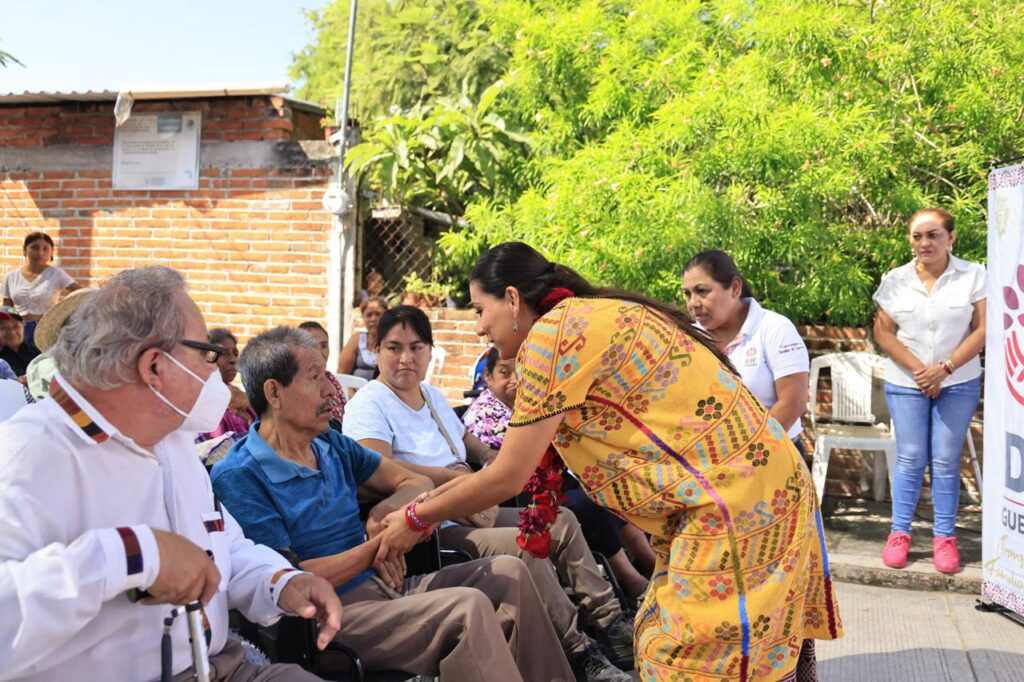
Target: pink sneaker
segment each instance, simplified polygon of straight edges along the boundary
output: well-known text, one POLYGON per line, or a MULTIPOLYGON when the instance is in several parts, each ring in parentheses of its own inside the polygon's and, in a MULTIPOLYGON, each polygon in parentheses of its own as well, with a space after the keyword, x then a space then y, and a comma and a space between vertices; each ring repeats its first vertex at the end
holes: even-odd
POLYGON ((907 557, 911 541, 910 533, 896 531, 889 534, 886 545, 883 551, 882 560, 885 565, 892 568, 904 568, 907 564, 907 557))
POLYGON ((957 547, 957 542, 955 537, 935 537, 933 540, 933 563, 936 571, 947 574, 954 574, 960 572, 960 556, 957 547))

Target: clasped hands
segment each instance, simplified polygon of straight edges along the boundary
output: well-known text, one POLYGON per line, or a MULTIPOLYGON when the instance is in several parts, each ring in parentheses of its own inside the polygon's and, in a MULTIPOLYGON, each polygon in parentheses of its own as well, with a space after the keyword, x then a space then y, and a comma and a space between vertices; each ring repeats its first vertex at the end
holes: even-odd
POLYGON ((917 385, 927 398, 934 398, 938 396, 941 389, 941 384, 949 375, 945 368, 941 364, 937 363, 922 368, 913 372, 913 377, 917 385))
MULTIPOLYGON (((402 591, 407 568, 405 556, 415 545, 426 540, 428 536, 410 529, 405 520, 405 505, 397 509, 380 503, 372 510, 366 523, 369 549, 375 553, 371 564, 380 579, 389 587, 399 592, 402 591)), ((435 491, 431 490, 420 494, 412 503, 418 503, 428 498, 435 491)))
MULTIPOLYGON (((380 537, 381 546, 377 556, 379 562, 382 555, 387 557, 386 561, 392 565, 391 569, 377 567, 377 561, 374 566, 383 580, 390 585, 387 578, 382 573, 382 569, 392 571, 396 558, 401 558, 401 575, 404 576, 405 567, 404 555, 418 543, 426 541, 439 524, 433 522, 427 532, 416 531, 409 526, 405 517, 405 506, 388 512, 383 518, 375 518, 373 512, 367 523, 367 533, 372 538, 376 536, 380 537)), ((417 504, 437 496, 466 480, 469 476, 458 476, 442 485, 420 494, 411 503, 417 504)))

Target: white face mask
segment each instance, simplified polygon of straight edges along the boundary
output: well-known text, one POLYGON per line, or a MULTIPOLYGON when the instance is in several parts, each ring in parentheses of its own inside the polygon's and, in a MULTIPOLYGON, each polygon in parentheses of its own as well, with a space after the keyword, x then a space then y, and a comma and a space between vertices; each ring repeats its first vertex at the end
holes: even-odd
POLYGON ((149 386, 159 399, 184 418, 184 422, 179 428, 189 432, 198 434, 211 432, 216 429, 223 417, 230 401, 230 391, 218 371, 213 371, 205 381, 169 354, 164 352, 165 356, 190 376, 202 384, 200 392, 194 404, 187 413, 183 411, 170 402, 167 398, 154 388, 149 386))

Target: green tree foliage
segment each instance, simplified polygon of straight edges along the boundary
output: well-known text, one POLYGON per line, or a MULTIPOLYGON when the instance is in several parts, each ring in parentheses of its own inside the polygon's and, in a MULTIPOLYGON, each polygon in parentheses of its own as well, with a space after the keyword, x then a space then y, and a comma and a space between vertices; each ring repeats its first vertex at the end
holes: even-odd
POLYGON ((362 175, 367 184, 380 190, 384 196, 458 216, 464 213, 468 203, 479 197, 509 197, 521 186, 523 154, 528 141, 525 137, 507 128, 503 119, 490 110, 504 83, 498 81, 483 92, 478 102, 472 102, 464 91, 458 98, 440 97, 432 105, 416 105, 407 115, 380 119, 368 133, 365 142, 353 148, 346 157, 348 172, 362 175))
POLYGON ((905 221, 919 207, 942 204, 958 217, 957 254, 984 261, 986 180, 989 161, 1024 155, 1024 5, 986 0, 824 2, 820 0, 578 0, 508 0, 479 11, 491 34, 511 37, 502 93, 493 107, 512 128, 525 131, 532 142, 516 189, 475 196, 464 213, 471 227, 446 234, 442 242, 449 270, 465 272, 486 245, 520 238, 597 281, 640 289, 663 299, 678 300, 681 265, 700 248, 722 247, 734 256, 766 305, 800 322, 867 323, 872 315, 870 296, 883 272, 909 259, 905 221))
MULTIPOLYGON (((483 14, 489 3, 475 0, 363 0, 358 7, 351 94, 352 111, 371 129, 376 118, 411 112, 416 106, 440 96, 457 97, 467 87, 469 96, 475 100, 483 90, 501 77, 508 60, 508 53, 486 25, 483 14)), ((311 11, 306 14, 316 33, 315 42, 294 56, 291 75, 305 82, 300 95, 332 107, 343 92, 350 0, 337 0, 320 11, 311 11)))

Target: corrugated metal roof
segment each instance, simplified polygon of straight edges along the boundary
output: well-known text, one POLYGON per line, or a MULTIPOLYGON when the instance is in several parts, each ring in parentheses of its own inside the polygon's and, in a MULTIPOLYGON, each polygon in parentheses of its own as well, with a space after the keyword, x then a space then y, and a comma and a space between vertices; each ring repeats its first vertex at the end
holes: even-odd
POLYGON ((121 91, 130 94, 135 100, 160 99, 185 99, 218 97, 267 95, 280 96, 287 100, 312 108, 323 110, 320 106, 314 103, 287 96, 291 85, 278 83, 264 84, 241 83, 214 86, 208 85, 166 85, 144 86, 124 88, 120 91, 112 90, 12 92, 0 93, 0 104, 39 104, 69 102, 114 102, 121 91))
POLYGON ((108 91, 94 91, 90 90, 82 92, 75 91, 63 92, 48 92, 44 91, 13 93, 0 93, 0 104, 28 104, 57 103, 67 101, 112 101, 116 99, 118 92, 108 91))

